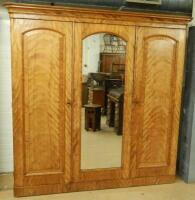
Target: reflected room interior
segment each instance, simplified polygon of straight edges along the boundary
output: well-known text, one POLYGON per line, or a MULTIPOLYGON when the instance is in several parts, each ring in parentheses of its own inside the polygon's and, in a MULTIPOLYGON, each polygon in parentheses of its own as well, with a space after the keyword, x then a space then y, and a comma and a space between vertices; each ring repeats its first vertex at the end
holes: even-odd
POLYGON ((83 39, 82 72, 82 98, 81 127, 81 169, 115 168, 120 168, 122 160, 122 148, 123 126, 123 107, 124 95, 125 73, 126 42, 117 36, 106 33, 99 33, 86 37, 88 38, 83 39))

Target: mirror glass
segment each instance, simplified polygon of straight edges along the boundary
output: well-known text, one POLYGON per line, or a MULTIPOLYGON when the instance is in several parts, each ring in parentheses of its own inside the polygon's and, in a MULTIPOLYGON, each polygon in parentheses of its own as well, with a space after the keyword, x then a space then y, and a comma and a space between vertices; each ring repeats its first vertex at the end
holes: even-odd
POLYGON ((118 36, 106 33, 100 33, 89 36, 82 41, 82 92, 81 131, 81 169, 113 168, 121 167, 122 153, 123 120, 123 110, 125 75, 125 66, 126 42, 118 36))

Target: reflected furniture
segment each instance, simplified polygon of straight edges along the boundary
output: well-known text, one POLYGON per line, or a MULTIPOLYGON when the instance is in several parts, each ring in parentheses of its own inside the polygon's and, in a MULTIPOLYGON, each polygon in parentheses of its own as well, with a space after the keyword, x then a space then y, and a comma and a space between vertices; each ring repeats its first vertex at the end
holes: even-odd
POLYGON ((125 64, 117 64, 113 63, 112 66, 112 72, 116 72, 114 73, 119 72, 124 74, 125 70, 125 64))
POLYGON ((84 106, 85 108, 85 129, 88 131, 94 131, 101 130, 101 105, 93 104, 88 104, 84 106))
MULTIPOLYGON (((168 183, 175 182, 175 177, 181 98, 187 25, 191 18, 183 15, 178 16, 165 14, 132 12, 70 7, 13 3, 7 3, 6 7, 8 8, 11 20, 12 56, 13 121, 14 147, 14 196, 24 196, 57 193, 99 189, 146 185, 168 183), (127 44, 126 48, 123 120, 122 148, 120 152, 122 156, 121 167, 113 168, 86 170, 81 169, 81 143, 82 83, 82 41, 89 36, 99 33, 111 33, 125 40, 127 44)), ((110 69, 103 65, 102 70, 108 73, 110 69)))
POLYGON ((107 77, 109 77, 110 73, 105 73, 100 71, 100 72, 93 73, 89 73, 88 78, 89 85, 94 86, 98 86, 100 87, 104 86, 104 82, 107 77), (95 84, 94 82, 95 80, 95 84))
POLYGON ((107 96, 108 96, 107 111, 107 124, 110 126, 115 128, 116 132, 118 135, 122 135, 123 129, 123 110, 124 92, 124 88, 118 88, 116 89, 111 89, 107 96))
POLYGON ((108 94, 112 88, 113 89, 119 88, 123 85, 123 81, 121 79, 115 78, 108 78, 110 79, 106 79, 105 82, 105 99, 104 110, 104 114, 107 114, 108 100, 108 94))
POLYGON ((82 98, 82 105, 85 106, 83 105, 88 104, 88 96, 89 94, 87 82, 82 82, 82 95, 83 93, 82 98))
MULTIPOLYGON (((91 73, 89 74, 88 83, 89 87, 88 88, 88 103, 91 104, 98 104, 102 106, 102 113, 105 114, 106 114, 107 110, 107 95, 111 89, 117 88, 121 87, 124 83, 124 79, 123 81, 124 76, 124 72, 122 73, 106 73, 98 72, 96 73, 91 73), (94 80, 95 80, 96 84, 94 84, 94 80)), ((84 92, 82 96, 86 95, 85 94, 84 92)))
POLYGON ((125 63, 125 54, 123 53, 101 53, 100 56, 100 71, 103 72, 110 73, 114 71, 117 72, 117 71, 126 70, 124 69, 125 63))
POLYGON ((89 87, 88 90, 88 95, 89 93, 88 100, 88 104, 96 104, 101 105, 102 108, 106 107, 105 106, 105 91, 103 87, 89 87))

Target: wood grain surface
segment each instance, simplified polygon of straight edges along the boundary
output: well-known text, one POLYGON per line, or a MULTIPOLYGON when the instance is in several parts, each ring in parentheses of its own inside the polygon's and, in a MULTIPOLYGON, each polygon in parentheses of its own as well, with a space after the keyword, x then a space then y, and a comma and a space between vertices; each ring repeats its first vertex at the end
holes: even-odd
POLYGON ((134 133, 132 138, 135 154, 132 154, 134 162, 132 166, 134 169, 132 170, 133 176, 138 177, 157 175, 172 175, 176 173, 172 167, 176 165, 175 161, 176 151, 176 145, 172 146, 172 143, 178 135, 178 128, 182 79, 181 79, 183 70, 184 58, 182 54, 185 48, 185 31, 179 30, 173 30, 150 28, 145 28, 139 27, 137 31, 136 58, 135 62, 134 89, 133 99, 134 103, 133 119, 134 133))
POLYGON ((49 184, 63 184, 70 180, 70 144, 71 108, 68 104, 71 98, 71 73, 70 73, 72 58, 71 59, 72 39, 72 23, 66 23, 50 22, 27 20, 14 20, 12 30, 12 68, 13 90, 13 108, 14 130, 14 151, 15 169, 14 173, 15 177, 15 187, 34 186, 49 184))
POLYGON ((73 181, 79 181, 100 180, 129 178, 130 154, 130 139, 131 129, 130 124, 131 120, 131 103, 133 79, 133 67, 134 57, 135 31, 135 27, 127 26, 102 25, 100 24, 89 24, 75 23, 75 46, 74 57, 75 55, 74 71, 75 71, 73 80, 74 80, 74 93, 73 120, 73 139, 72 137, 73 151, 72 153, 73 157, 73 181), (82 66, 82 40, 88 36, 98 33, 110 33, 120 37, 127 42, 127 47, 125 67, 125 84, 124 107, 123 138, 122 161, 122 168, 107 169, 85 170, 81 170, 80 164, 81 158, 81 151, 80 153, 81 145, 81 100, 82 66))
POLYGON ((182 16, 166 14, 162 14, 149 12, 150 13, 144 12, 136 12, 113 10, 107 10, 91 8, 83 8, 63 6, 52 6, 32 4, 4 3, 4 5, 8 8, 11 18, 29 18, 49 20, 61 21, 65 20, 77 22, 100 23, 124 25, 154 26, 163 26, 175 28, 185 28, 188 23, 192 18, 189 16, 182 16))
POLYGON ((186 30, 190 17, 166 15, 151 13, 128 12, 44 6, 17 4, 6 4, 10 14, 11 22, 12 52, 12 74, 13 108, 14 150, 14 186, 15 196, 24 196, 65 192, 111 188, 153 184, 170 183, 174 181, 176 164, 181 97, 186 36, 186 30), (122 156, 122 164, 121 168, 86 170, 80 170, 81 124, 81 74, 82 52, 82 40, 89 35, 102 32, 111 33, 120 37, 127 42, 125 74, 124 125, 122 156))

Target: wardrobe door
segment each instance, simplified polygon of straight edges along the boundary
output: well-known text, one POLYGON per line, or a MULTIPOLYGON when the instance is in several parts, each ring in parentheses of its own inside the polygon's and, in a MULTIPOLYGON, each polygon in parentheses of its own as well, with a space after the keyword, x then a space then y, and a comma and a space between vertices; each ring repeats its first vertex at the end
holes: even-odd
POLYGON ((18 196, 53 193, 66 191, 66 187, 70 180, 70 144, 71 108, 70 104, 71 98, 71 61, 72 39, 72 24, 61 22, 17 19, 12 21, 13 25, 12 34, 12 40, 13 84, 13 109, 14 131, 14 157, 15 167, 14 171, 15 181, 15 195, 18 196))
POLYGON ((133 119, 132 124, 133 128, 132 139, 132 177, 140 177, 164 175, 175 175, 178 134, 179 122, 183 71, 185 44, 185 30, 139 27, 137 30, 135 64, 134 82, 133 103, 133 119))
MULTIPOLYGON (((135 36, 135 27, 131 26, 126 26, 103 24, 75 23, 75 45, 74 50, 75 54, 74 65, 74 82, 73 125, 72 143, 73 167, 73 179, 72 190, 76 191, 85 189, 98 189, 115 187, 119 187, 132 184, 128 180, 130 176, 130 151, 131 125, 130 127, 131 117, 131 112, 133 76, 133 71, 135 36), (91 105, 90 104, 83 107, 81 102, 82 96, 81 86, 84 79, 88 79, 88 83, 90 80, 90 76, 101 76, 102 74, 107 75, 98 69, 98 66, 101 50, 105 37, 111 34, 109 37, 115 38, 126 45, 124 49, 125 53, 125 72, 119 76, 124 76, 123 86, 120 91, 124 93, 124 101, 120 105, 124 104, 123 119, 123 132, 118 136, 113 126, 112 128, 106 121, 110 118, 108 116, 118 116, 116 111, 115 115, 110 112, 108 115, 100 115, 101 123, 100 127, 93 131, 88 127, 93 123, 90 117, 94 117, 94 114, 88 113, 88 109, 91 105), (91 71, 92 66, 96 70, 91 71), (85 57, 90 58, 86 61, 85 57), (89 59, 92 62, 88 62, 89 59), (90 72, 96 72, 95 74, 90 72)), ((113 103, 117 112, 118 107, 113 103)), ((100 86, 99 88, 104 90, 104 86, 100 86)), ((94 88, 98 88, 97 84, 95 83, 94 88)), ((95 118, 98 122, 98 117, 95 118)))

